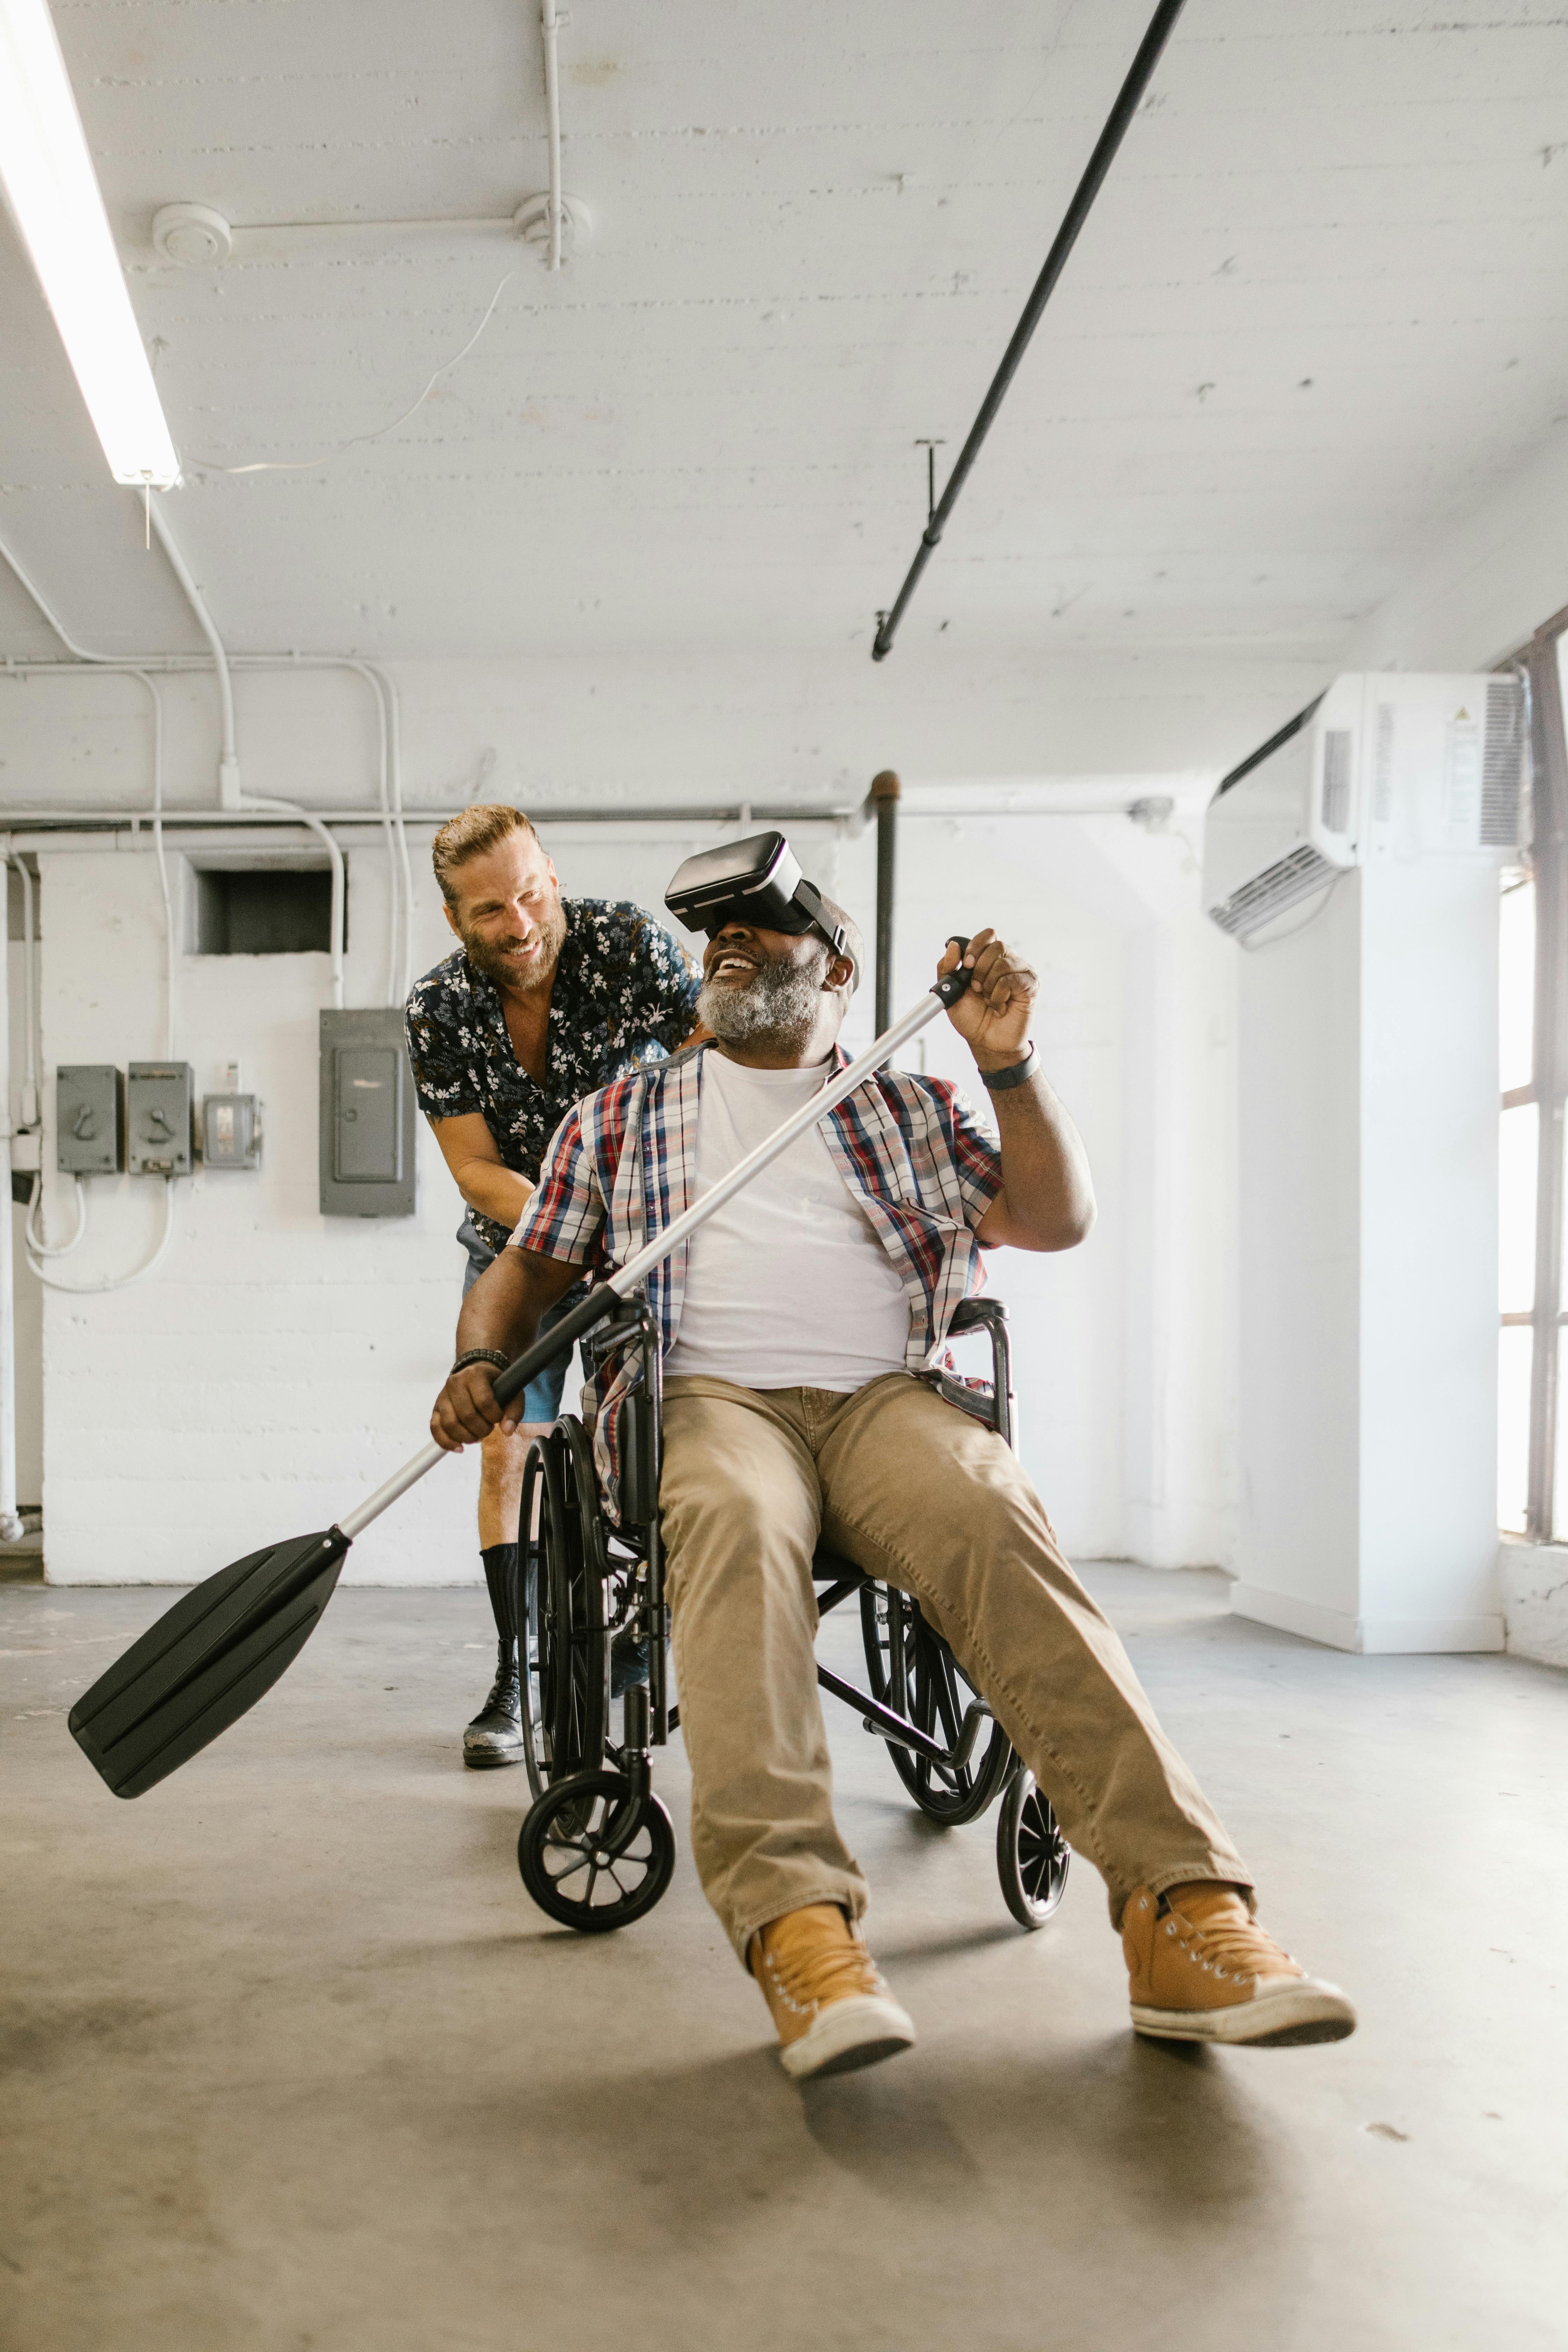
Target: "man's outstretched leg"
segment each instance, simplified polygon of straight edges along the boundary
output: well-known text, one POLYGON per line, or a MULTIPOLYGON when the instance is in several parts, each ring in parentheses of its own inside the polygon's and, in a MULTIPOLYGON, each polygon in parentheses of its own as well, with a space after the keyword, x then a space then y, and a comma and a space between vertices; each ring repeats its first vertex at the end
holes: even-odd
POLYGON ((865 2065, 910 2045, 914 2028, 882 1980, 858 1929, 867 1886, 832 1818, 830 1764, 814 1670, 817 1611, 810 1570, 819 1526, 819 1488, 800 1409, 801 1391, 752 1392, 718 1381, 673 1379, 666 1384, 661 1500, 681 1724, 692 1776, 692 1850, 705 1893, 768 2002, 787 2070, 799 2078, 865 2065))
POLYGON ((1271 2046, 1342 2037, 1354 2030, 1354 2010, 1338 1988, 1307 1976, 1254 1920, 1250 1876, 1233 1843, 1157 1721, 1119 1639, 1069 1570, 1028 1477, 1003 1441, 914 1380, 895 1373, 841 1401, 816 1452, 828 1540, 871 1574, 912 1594, 987 1699, 1058 1813, 1065 1836, 1104 1876, 1130 1969, 1133 2025, 1147 2035, 1271 2046))

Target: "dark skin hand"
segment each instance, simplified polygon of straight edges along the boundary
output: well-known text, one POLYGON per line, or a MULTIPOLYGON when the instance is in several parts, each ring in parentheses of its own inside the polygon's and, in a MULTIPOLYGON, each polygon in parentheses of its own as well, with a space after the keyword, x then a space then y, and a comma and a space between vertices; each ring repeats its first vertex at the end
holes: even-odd
MULTIPOLYGON (((981 1243, 1048 1253, 1073 1247, 1088 1234, 1096 1206, 1086 1154, 1073 1122, 1042 1074, 990 1098, 1000 1141, 1003 1187, 975 1229, 981 1243)), ((970 987, 947 1013, 983 1073, 1007 1068, 1025 1058, 1039 982, 1032 969, 987 927, 971 940, 962 960, 973 974, 970 987)), ((464 1303, 458 1328, 457 1353, 490 1347, 514 1359, 535 1337, 541 1318, 578 1278, 579 1267, 520 1249, 506 1248, 475 1285, 464 1303)), ((493 1367, 481 1363, 447 1377, 431 1417, 431 1434, 447 1451, 481 1441, 498 1425, 515 1430, 521 1419, 521 1396, 504 1409, 495 1403, 493 1367)), ((735 921, 710 941, 703 959, 705 982, 713 986, 744 988, 763 961, 808 963, 818 951, 815 939, 774 932, 735 921)), ((798 1050, 754 1044, 737 1049, 720 1043, 713 1048, 752 1066, 813 1067, 827 1057, 847 1006, 850 967, 843 958, 831 957, 825 971, 816 1021, 798 1050)), ((944 976, 959 964, 958 942, 951 940, 937 969, 944 976)))

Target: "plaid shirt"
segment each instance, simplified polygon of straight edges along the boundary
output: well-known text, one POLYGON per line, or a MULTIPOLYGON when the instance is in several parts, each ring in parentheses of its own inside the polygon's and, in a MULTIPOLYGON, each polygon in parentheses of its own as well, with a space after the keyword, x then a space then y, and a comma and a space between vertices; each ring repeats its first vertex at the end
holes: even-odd
MULTIPOLYGON (((906 1368, 918 1373, 946 1336, 955 1308, 984 1281, 975 1228, 1002 1188, 999 1148, 962 1093, 947 1082, 884 1068, 826 1115, 825 1133, 833 1160, 899 1274, 910 1308, 906 1368)), ((511 1244, 606 1276, 684 1212, 691 1202, 705 1044, 657 1066, 622 1078, 584 1099, 564 1119, 551 1142, 535 1192, 511 1244)), ((637 1383, 637 1370, 610 1365, 584 1392, 584 1415, 594 1423, 595 1458, 614 1509, 619 1408, 637 1383)), ((648 1275, 644 1286, 668 1354, 679 1325, 689 1246, 683 1242, 648 1275)), ((848 1057, 836 1046, 833 1066, 843 1068, 848 1057)))

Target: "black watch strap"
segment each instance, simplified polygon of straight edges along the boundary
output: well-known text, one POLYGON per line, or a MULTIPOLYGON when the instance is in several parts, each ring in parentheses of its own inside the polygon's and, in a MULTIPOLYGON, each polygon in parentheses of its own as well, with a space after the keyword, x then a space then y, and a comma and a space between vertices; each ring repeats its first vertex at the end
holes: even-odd
POLYGON ((481 1348, 468 1351, 460 1355, 451 1366, 448 1377, 476 1363, 484 1362, 490 1364, 498 1370, 505 1370, 510 1360, 504 1351, 481 1348))
POLYGON ((983 1085, 989 1091, 994 1093, 1010 1090, 1028 1083, 1038 1071, 1041 1063, 1037 1049, 1032 1042, 1024 1058, 1016 1064, 996 1071, 980 1073, 983 1085))

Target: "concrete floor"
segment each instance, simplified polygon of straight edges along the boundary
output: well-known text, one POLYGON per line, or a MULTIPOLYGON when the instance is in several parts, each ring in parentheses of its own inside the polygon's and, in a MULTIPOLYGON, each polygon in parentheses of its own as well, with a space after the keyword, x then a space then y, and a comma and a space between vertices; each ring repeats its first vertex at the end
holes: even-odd
MULTIPOLYGON (((456 1734, 488 1678, 485 1607, 478 1592, 343 1591, 301 1661, 256 1712, 174 1780, 132 1805, 108 1796, 65 1734, 69 1702, 170 1595, 0 1584, 5 2090, 0 2108, 0 2345, 32 2352, 489 2352, 489 2347, 1031 2352, 1157 2343, 1162 2352, 1563 2346, 1568 2284, 1564 1791, 1568 1785, 1568 1676, 1501 1658, 1349 1658, 1225 1616, 1221 1580, 1101 1568, 1089 1578, 1120 1622, 1165 1719, 1252 1855, 1276 1932, 1359 2000, 1363 2031, 1346 2045, 1269 2053, 1181 2052, 1135 2042, 1099 1881, 1079 1864, 1058 1920, 1032 1938, 1011 1926, 994 1880, 992 1823, 934 1833, 906 1805, 882 1751, 832 1708, 843 1821, 876 1885, 872 1940, 923 2037, 909 2058, 803 2094, 776 2067, 762 2003, 723 1946, 689 1869, 679 1748, 659 1769, 683 1845, 671 1893, 642 1927, 595 1942, 553 1928, 529 1906, 513 1866, 523 1779, 458 1769, 456 1734)), ((855 1628, 835 1620, 824 1643, 842 1656, 855 1628)))

